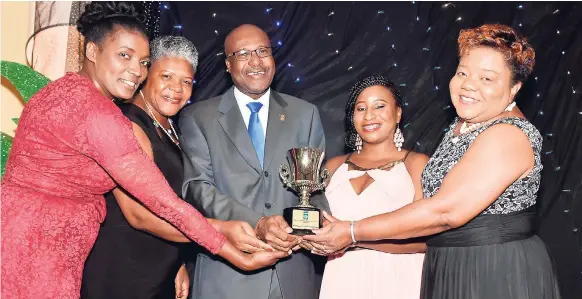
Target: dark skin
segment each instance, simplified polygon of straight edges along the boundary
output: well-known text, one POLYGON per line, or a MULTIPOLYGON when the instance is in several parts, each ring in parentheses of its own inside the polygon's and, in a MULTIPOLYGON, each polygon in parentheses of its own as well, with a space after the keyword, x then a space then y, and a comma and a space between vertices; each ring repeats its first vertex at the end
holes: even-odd
MULTIPOLYGON (((89 42, 86 48, 86 56, 79 74, 88 78, 100 90, 102 94, 110 98, 129 99, 133 97, 137 88, 145 79, 147 75, 147 67, 149 63, 149 45, 148 38, 140 32, 119 26, 106 36, 101 44, 89 42)), ((274 264, 279 259, 286 256, 286 253, 269 251, 264 251, 253 254, 246 254, 237 249, 233 244, 227 241, 217 254, 226 259, 241 270, 253 270, 274 264)), ((134 133, 139 136, 140 132, 134 124, 134 133)), ((142 129, 141 134, 145 134, 142 129)))
MULTIPOLYGON (((146 99, 156 120, 166 129, 170 128, 169 119, 177 114, 184 106, 191 96, 193 90, 192 85, 194 74, 194 70, 189 62, 179 57, 164 57, 153 62, 149 70, 149 75, 140 93, 136 94, 130 102, 147 112, 146 99)), ((142 230, 169 241, 187 243, 191 241, 172 225, 163 219, 158 217, 131 197, 122 188, 114 188, 113 193, 115 198, 129 224, 136 229, 142 230)), ((256 238, 255 232, 248 223, 241 221, 220 221, 213 219, 208 219, 215 229, 225 235, 239 249, 246 252, 255 252, 263 250, 274 250, 270 246, 256 238)), ((178 298, 187 297, 190 283, 186 268, 182 265, 176 277, 176 293, 178 298)), ((138 124, 132 123, 135 135, 143 150, 153 159, 153 152, 151 142, 138 124)), ((165 138, 162 131, 158 130, 159 136, 165 138)))
MULTIPOLYGON (((184 106, 192 94, 193 90, 194 70, 189 62, 182 58, 178 57, 164 57, 155 61, 150 68, 148 80, 144 84, 142 91, 143 95, 147 98, 149 103, 156 118, 165 129, 169 128, 169 118, 175 116, 184 106)), ((143 98, 140 94, 136 94, 131 102, 136 105, 147 111, 143 98)))
MULTIPOLYGON (((253 52, 250 59, 246 61, 238 61, 233 57, 227 58, 226 63, 227 71, 230 73, 235 86, 243 93, 256 100, 265 93, 271 85, 275 71, 275 62, 272 56, 260 58, 253 52), (257 72, 261 74, 254 74, 257 72)), ((270 41, 266 33, 257 26, 245 24, 238 27, 229 33, 225 41, 224 47, 227 55, 243 49, 251 51, 261 47, 271 47, 270 41)))
POLYGON ((110 98, 130 99, 134 94, 138 86, 146 79, 148 72, 147 66, 150 64, 149 55, 149 43, 146 37, 140 32, 119 27, 104 38, 102 46, 92 42, 87 44, 85 57, 80 74, 90 79, 101 92, 101 93, 110 98))
MULTIPOLYGON (((187 61, 179 57, 165 57, 153 62, 149 72, 149 76, 140 93, 137 93, 130 102, 148 112, 145 101, 149 104, 155 117, 164 127, 169 128, 169 118, 175 116, 184 106, 191 96, 193 90, 192 86, 194 71, 191 64, 187 61)), ((134 228, 146 231, 169 241, 186 243, 184 242, 192 242, 177 229, 169 223, 153 214, 146 208, 133 199, 119 187, 112 191, 127 220, 134 228)), ((254 230, 248 223, 241 221, 221 221, 214 219, 209 219, 212 225, 229 239, 239 249, 246 252, 257 252, 263 250, 274 250, 270 246, 256 238, 254 230)), ((153 153, 151 143, 147 136, 139 126, 133 123, 134 132, 142 148, 153 159, 153 153)), ((158 130, 158 134, 162 137, 164 133, 158 130)))
MULTIPOLYGON (((509 124, 500 124, 490 127, 478 136, 464 155, 445 176, 439 190, 434 196, 413 202, 398 210, 357 221, 354 227, 355 239, 369 241, 388 239, 404 239, 435 234, 462 226, 478 215, 495 201, 512 183, 528 175, 534 167, 534 155, 529 138, 518 128, 509 124)), ((503 54, 491 48, 478 47, 472 49, 461 57, 457 72, 450 82, 451 99, 461 120, 453 133, 459 136, 461 123, 488 122, 505 117, 524 117, 517 107, 510 111, 504 110, 513 100, 522 83, 513 83, 511 71, 503 54)), ((336 221, 327 227, 314 232, 318 235, 304 237, 314 242, 320 251, 330 253, 340 250, 351 243, 350 222, 336 221)))
MULTIPOLYGON (((227 71, 230 73, 235 86, 246 95, 254 99, 258 99, 267 91, 271 84, 274 76, 275 68, 275 62, 272 56, 260 58, 253 52, 249 60, 245 61, 236 60, 234 56, 226 59, 226 63, 227 71)), ((291 235, 292 229, 283 218, 280 214, 261 218, 258 223, 255 230, 258 238, 264 241, 275 249, 286 252, 291 252, 291 248, 297 250, 302 240, 298 237, 291 235)), ((227 56, 242 49, 249 50, 254 50, 258 48, 271 46, 270 41, 266 33, 256 26, 246 24, 238 27, 230 32, 225 41, 225 49, 227 56)))
MULTIPOLYGON (((362 138, 363 146, 360 154, 354 153, 350 156, 350 161, 361 167, 368 168, 375 168, 394 161, 400 161, 406 158, 404 162, 406 168, 412 179, 415 191, 413 202, 422 198, 421 173, 428 160, 428 156, 423 154, 404 150, 398 151, 393 141, 397 123, 400 122, 402 109, 396 105, 396 101, 391 91, 383 86, 372 86, 363 90, 356 100, 354 111, 354 124, 356 131, 362 138)), ((412 253, 423 252, 427 249, 424 243, 416 241, 409 241, 384 240, 377 242, 359 242, 357 247, 392 253, 412 253)), ((373 178, 367 174, 350 180, 351 186, 356 194, 360 194, 374 182, 373 178)), ((346 161, 347 155, 331 158, 326 164, 326 168, 334 172, 346 161)), ((324 217, 331 222, 336 222, 335 218, 325 212, 324 217)), ((312 252, 322 255, 328 254, 316 248, 312 252)))

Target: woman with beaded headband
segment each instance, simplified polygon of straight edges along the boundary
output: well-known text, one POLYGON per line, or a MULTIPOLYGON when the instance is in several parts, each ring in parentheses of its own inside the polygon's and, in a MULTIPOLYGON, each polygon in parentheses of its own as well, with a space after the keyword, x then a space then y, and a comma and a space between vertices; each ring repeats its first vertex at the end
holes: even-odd
POLYGON ((330 253, 340 250, 356 242, 391 239, 406 239, 428 235, 423 272, 421 298, 474 299, 502 298, 506 299, 537 298, 560 298, 556 275, 550 255, 543 241, 535 235, 535 208, 542 170, 541 158, 542 136, 514 104, 515 96, 533 70, 535 53, 527 40, 510 27, 497 24, 487 24, 477 28, 462 30, 458 40, 460 62, 449 86, 452 101, 458 115, 423 171, 422 176, 423 198, 395 211, 356 221, 341 221, 328 216, 332 223, 316 232, 316 236, 305 236, 319 252, 330 253))
MULTIPOLYGON (((402 149, 403 136, 399 127, 402 111, 402 99, 394 84, 382 76, 371 76, 357 82, 350 91, 348 102, 345 109, 348 129, 347 145, 355 150, 351 154, 331 158, 325 167, 334 173, 325 192, 334 216, 346 220, 358 220, 397 209, 422 197, 420 175, 428 159, 426 155, 402 149)), ((320 299, 337 298, 392 298, 411 299, 419 297, 423 257, 426 246, 421 240, 408 240, 404 242, 390 240, 379 242, 359 242, 330 257, 325 267, 320 295, 320 299)))
POLYGON ((94 243, 100 224, 105 218, 105 202, 102 196, 118 184, 155 214, 163 218, 192 240, 244 270, 252 270, 273 264, 286 253, 266 251, 250 254, 242 253, 218 231, 241 226, 236 224, 208 220, 189 204, 179 199, 153 161, 142 149, 134 133, 139 134, 139 126, 133 125, 113 102, 113 98, 128 99, 133 97, 137 88, 147 75, 150 54, 147 33, 140 15, 131 4, 123 2, 91 2, 80 17, 76 26, 85 38, 85 59, 80 73, 69 73, 38 91, 29 101, 21 116, 2 182, 1 218, 2 222, 2 267, 1 296, 5 298, 79 298, 84 263, 94 243))

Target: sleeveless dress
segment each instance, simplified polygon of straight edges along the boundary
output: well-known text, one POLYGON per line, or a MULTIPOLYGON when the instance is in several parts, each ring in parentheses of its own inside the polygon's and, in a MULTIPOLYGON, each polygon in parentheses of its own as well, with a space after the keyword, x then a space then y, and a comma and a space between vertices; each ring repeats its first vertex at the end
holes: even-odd
MULTIPOLYGON (((365 249, 347 250, 343 255, 329 258, 324 271, 319 299, 357 298, 362 299, 388 298, 401 299, 418 299, 421 285, 421 277, 424 254, 419 253, 409 254, 394 254, 365 249)), ((348 164, 344 163, 334 173, 325 192, 333 215, 342 220, 358 220, 372 216, 396 210, 413 201, 415 192, 413 183, 404 163, 396 164, 391 170, 372 170, 366 171, 348 170, 348 164), (357 195, 349 180, 367 174, 374 180, 361 194, 357 195)))
POLYGON ((550 255, 543 241, 534 234, 535 207, 540 181, 542 167, 540 153, 542 146, 542 138, 538 130, 528 121, 520 118, 505 118, 496 120, 472 132, 454 137, 453 130, 459 122, 458 117, 452 124, 436 151, 427 164, 422 175, 423 194, 425 198, 434 196, 438 191, 445 176, 462 157, 479 134, 491 126, 502 123, 514 125, 523 131, 529 139, 534 153, 534 167, 530 174, 523 178, 517 180, 504 191, 500 197, 481 213, 462 227, 450 230, 433 236, 428 240, 423 271, 421 298, 428 299, 444 298, 449 299, 488 299, 492 298, 515 299, 551 299, 560 298, 557 280, 550 255))
MULTIPOLYGON (((134 298, 138 299, 159 298, 175 298, 174 278, 181 264, 180 255, 180 244, 164 240, 148 233, 135 229, 128 223, 112 193, 105 195, 107 211, 107 216, 102 224, 94 247, 85 264, 81 293, 81 299, 134 298)), ((183 179, 183 168, 181 150, 165 134, 159 135, 149 115, 138 106, 131 104, 121 104, 120 109, 127 118, 141 127, 144 131, 152 145, 154 161, 176 194, 180 196, 183 179)))
POLYGON ((131 123, 111 100, 100 93, 89 79, 76 73, 68 73, 63 77, 50 83, 35 94, 23 110, 2 181, 1 220, 1 298, 64 298, 79 298, 84 263, 96 239, 100 224, 104 220, 106 212, 103 195, 115 187, 117 182, 138 198, 151 210, 176 226, 190 238, 214 253, 218 252, 226 240, 208 222, 201 214, 176 196, 155 164, 143 151, 133 133, 131 123))

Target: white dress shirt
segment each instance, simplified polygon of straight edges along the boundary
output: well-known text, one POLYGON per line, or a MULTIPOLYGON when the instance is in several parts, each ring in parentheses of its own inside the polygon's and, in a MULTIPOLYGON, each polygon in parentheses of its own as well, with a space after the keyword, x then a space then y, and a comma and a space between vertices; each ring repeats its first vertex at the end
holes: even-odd
POLYGON ((241 112, 245 125, 248 131, 249 121, 251 113, 250 109, 246 105, 251 102, 259 102, 263 104, 261 108, 258 113, 258 116, 262 126, 264 135, 266 139, 268 116, 269 107, 270 91, 270 87, 259 99, 255 100, 248 96, 244 94, 234 86, 234 95, 237 103, 241 112))

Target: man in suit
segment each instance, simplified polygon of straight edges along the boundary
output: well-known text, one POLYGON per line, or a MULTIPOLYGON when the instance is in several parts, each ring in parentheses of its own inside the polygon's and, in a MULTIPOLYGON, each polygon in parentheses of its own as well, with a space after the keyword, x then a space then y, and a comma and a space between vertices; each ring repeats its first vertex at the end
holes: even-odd
MULTIPOLYGON (((269 39, 264 31, 253 25, 242 25, 233 30, 225 39, 226 66, 235 85, 220 96, 196 103, 186 109, 180 114, 181 144, 185 154, 185 181, 183 187, 184 199, 194 203, 199 210, 207 216, 223 220, 244 220, 256 229, 256 236, 278 250, 296 250, 293 254, 277 263, 274 267, 250 273, 239 271, 222 259, 203 253, 198 255, 192 281, 192 297, 198 299, 305 299, 318 298, 320 279, 314 272, 314 266, 308 251, 296 249, 300 247, 310 248, 301 238, 289 234, 292 230, 282 217, 283 209, 298 204, 298 196, 284 187, 278 172, 279 165, 286 163, 286 152, 291 148, 304 146, 325 149, 325 138, 317 107, 305 101, 270 89, 275 70, 275 64, 269 39)), ((312 196, 311 203, 319 208, 330 211, 324 194, 312 196)))

